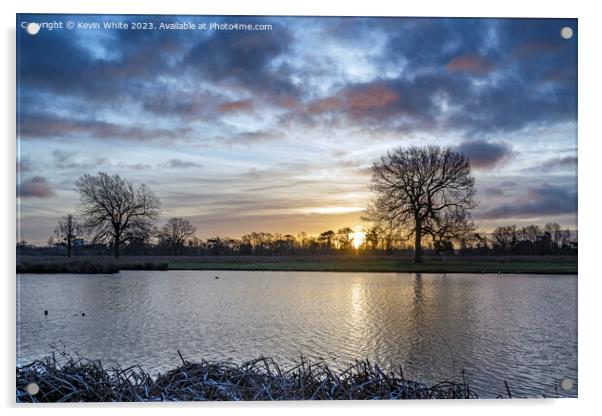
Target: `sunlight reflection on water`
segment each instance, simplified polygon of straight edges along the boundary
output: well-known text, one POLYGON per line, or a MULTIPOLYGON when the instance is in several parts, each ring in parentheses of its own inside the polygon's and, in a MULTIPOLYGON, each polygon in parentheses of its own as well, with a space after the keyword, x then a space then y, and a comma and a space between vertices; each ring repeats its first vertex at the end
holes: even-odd
POLYGON ((406 376, 430 383, 459 378, 464 369, 468 381, 482 397, 494 397, 505 390, 503 380, 507 380, 516 396, 551 395, 564 377, 571 378, 575 384, 572 391, 557 393, 575 396, 577 389, 577 276, 430 274, 206 271, 167 272, 129 271, 113 275, 22 275, 18 277, 18 361, 22 363, 52 353, 51 346, 63 341, 68 352, 107 363, 138 364, 153 372, 168 369, 179 364, 178 349, 190 360, 203 358, 238 362, 263 355, 272 357, 283 363, 292 363, 301 356, 323 360, 340 368, 359 359, 367 358, 385 366, 403 366, 406 376))

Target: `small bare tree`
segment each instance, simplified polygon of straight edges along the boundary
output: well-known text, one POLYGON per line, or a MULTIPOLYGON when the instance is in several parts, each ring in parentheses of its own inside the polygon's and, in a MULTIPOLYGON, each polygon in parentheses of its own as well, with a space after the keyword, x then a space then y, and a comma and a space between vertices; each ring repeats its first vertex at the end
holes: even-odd
POLYGON ((164 244, 173 249, 176 253, 182 250, 187 240, 195 234, 196 228, 186 219, 179 217, 168 219, 168 222, 163 226, 159 232, 160 243, 164 244))
POLYGON ((133 184, 117 175, 110 175, 100 171, 96 176, 86 174, 81 176, 77 182, 77 189, 80 194, 80 209, 87 228, 94 233, 93 241, 112 244, 115 257, 119 257, 121 246, 128 241, 150 230, 159 213, 160 201, 146 185, 142 184, 135 188, 133 184))
POLYGON ((67 249, 68 258, 72 256, 73 241, 77 238, 83 236, 85 232, 85 228, 83 224, 72 215, 66 215, 66 216, 59 218, 57 226, 54 231, 57 241, 65 245, 67 249))
POLYGON ((365 218, 374 222, 385 231, 395 231, 404 233, 409 238, 414 236, 414 263, 422 263, 422 240, 425 235, 431 236, 434 240, 452 238, 456 239, 473 228, 469 221, 470 217, 469 210, 476 206, 474 181, 468 157, 449 148, 442 148, 438 146, 398 148, 389 152, 373 165, 373 176, 371 188, 377 195, 368 208, 365 218))

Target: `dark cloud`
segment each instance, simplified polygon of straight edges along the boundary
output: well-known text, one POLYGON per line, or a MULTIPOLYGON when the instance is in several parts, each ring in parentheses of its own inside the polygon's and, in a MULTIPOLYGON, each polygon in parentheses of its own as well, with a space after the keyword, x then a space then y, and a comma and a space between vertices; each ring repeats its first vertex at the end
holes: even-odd
MULTIPOLYGON (((518 78, 503 76, 498 81, 480 85, 476 85, 466 63, 465 70, 451 72, 443 67, 408 77, 372 81, 368 83, 348 84, 331 95, 311 101, 307 107, 297 111, 297 119, 310 124, 324 124, 334 116, 344 116, 366 128, 377 126, 390 130, 415 131, 451 130, 462 133, 469 137, 488 137, 518 131, 529 126, 547 125, 576 120, 576 83, 552 85, 542 85, 527 78, 518 78)), ((484 72, 485 64, 481 64, 481 69, 472 68, 472 72, 479 71, 484 72)))
POLYGON ((557 171, 576 170, 577 168, 578 158, 575 156, 567 156, 565 157, 552 158, 536 166, 526 169, 527 172, 550 172, 557 171))
POLYGON ((116 167, 123 168, 137 170, 146 170, 151 168, 151 165, 143 163, 137 163, 131 164, 123 163, 119 163, 116 167))
MULTIPOLYGON (((290 78, 286 66, 275 66, 275 60, 289 50, 294 40, 284 25, 276 22, 272 31, 234 31, 216 32, 211 36, 198 42, 190 51, 183 61, 187 65, 193 70, 198 72, 204 77, 216 82, 230 82, 239 87, 252 91, 256 94, 261 95, 285 96, 297 93, 297 89, 290 78)), ((267 19, 255 18, 246 18, 244 22, 250 24, 265 23, 267 19)))
POLYGON ((458 71, 463 72, 467 72, 478 75, 484 75, 490 72, 494 67, 491 62, 490 62, 481 56, 475 55, 461 55, 453 58, 446 66, 449 71, 454 72, 458 71))
MULTIPOLYGON (((314 108, 320 112, 337 110, 365 124, 371 122, 393 129, 401 128, 405 131, 442 129, 460 131, 473 138, 491 137, 503 133, 514 132, 529 126, 547 125, 567 121, 576 121, 576 49, 574 40, 566 41, 559 36, 559 29, 565 25, 577 26, 575 20, 536 19, 399 19, 396 30, 386 24, 383 33, 388 39, 387 53, 382 56, 383 65, 404 62, 404 73, 396 78, 385 81, 377 80, 367 84, 347 85, 335 93, 316 102, 314 108), (380 84, 398 98, 374 110, 346 105, 345 97, 352 91, 365 90, 380 84), (524 54, 525 48, 534 54, 524 54)), ((375 91, 372 98, 377 102, 378 95, 375 91)))
POLYGON ((513 152, 510 146, 502 142, 490 142, 474 140, 462 142, 457 148, 458 151, 466 155, 470 160, 472 167, 478 169, 490 169, 500 164, 512 156, 513 152))
POLYGON ((337 111, 345 112, 356 118, 360 118, 373 112, 377 112, 390 106, 399 99, 398 93, 384 85, 374 84, 367 85, 362 85, 344 90, 333 96, 315 100, 309 104, 308 109, 309 113, 321 113, 337 111))
POLYGON ((178 159, 171 159, 163 166, 170 168, 186 168, 201 167, 201 165, 197 163, 189 161, 185 161, 178 159))
POLYGON ((487 219, 533 218, 565 214, 576 214, 577 210, 577 190, 573 187, 569 188, 544 184, 538 187, 529 188, 527 194, 516 201, 508 201, 496 207, 480 213, 475 214, 477 218, 487 219))
MULTIPOLYGON (((406 132, 440 129, 460 131, 470 137, 490 137, 530 126, 576 120, 576 38, 566 41, 559 36, 559 28, 568 25, 576 31, 576 19, 498 19, 342 18, 304 19, 303 24, 320 27, 324 35, 336 39, 345 47, 369 48, 367 34, 378 34, 386 40, 384 52, 373 60, 381 69, 403 65, 404 71, 396 77, 377 75, 374 80, 362 83, 338 81, 339 89, 330 95, 321 96, 298 81, 317 75, 310 72, 331 68, 331 72, 320 76, 338 77, 333 66, 315 65, 297 69, 286 60, 304 39, 295 37, 290 29, 302 20, 295 18, 239 17, 238 23, 269 23, 275 27, 270 31, 214 31, 188 37, 180 31, 117 31, 96 42, 84 42, 72 33, 61 31, 45 32, 38 36, 20 36, 20 97, 24 114, 34 114, 34 98, 43 93, 59 98, 85 99, 86 105, 73 103, 79 117, 97 121, 94 110, 101 104, 119 111, 125 106, 139 107, 154 117, 175 117, 188 122, 199 120, 218 122, 225 113, 251 110, 257 100, 290 112, 289 117, 306 123, 328 125, 335 119, 359 124, 366 129, 379 127, 389 131, 406 132), (251 95, 252 99, 229 99, 214 88, 209 92, 198 89, 207 83, 251 95)), ((129 138, 154 137, 171 139, 168 133, 160 129, 141 132, 130 126, 97 126, 93 128, 102 132, 91 137, 104 138, 103 130, 129 138)), ((23 117, 25 137, 39 133, 41 126, 31 126, 23 117)), ((61 126, 49 121, 48 131, 61 130, 61 126)), ((57 123, 82 123, 66 117, 57 123)), ((143 17, 158 22, 166 17, 143 17)), ((218 22, 228 18, 214 17, 218 22)), ((78 130, 72 124, 67 130, 78 130)))
MULTIPOLYGON (((388 37, 387 50, 387 55, 393 56, 400 55, 407 59, 411 66, 410 70, 418 71, 422 68, 434 66, 442 68, 456 56, 469 55, 476 55, 487 40, 487 35, 494 25, 496 20, 482 19, 440 19, 436 18, 410 19, 399 19, 397 26, 388 27, 385 33, 388 37), (425 51, 437 51, 432 53, 425 53, 425 51)), ((498 57, 495 51, 490 51, 491 59, 498 57)))
POLYGON ((91 169, 108 162, 108 158, 104 157, 97 157, 86 160, 80 160, 77 156, 75 152, 70 152, 62 150, 55 150, 52 152, 53 160, 53 166, 57 169, 61 170, 78 169, 80 170, 85 169, 91 169))
POLYGON ((253 104, 251 100, 238 100, 234 101, 227 102, 222 104, 218 107, 219 111, 228 113, 229 112, 249 111, 253 108, 253 104))
POLYGON ((73 137, 77 138, 86 137, 105 139, 117 139, 137 141, 146 141, 160 139, 175 140, 184 138, 193 130, 189 127, 179 127, 171 129, 165 128, 151 128, 140 126, 126 126, 114 123, 92 119, 86 119, 82 120, 55 116, 50 114, 26 114, 21 116, 20 131, 21 138, 57 138, 73 137))
POLYGON ((484 194, 488 196, 493 196, 493 197, 497 196, 501 196, 505 193, 504 192, 501 188, 497 188, 489 187, 484 189, 484 194))
POLYGON ((54 150, 52 153, 54 159, 55 165, 61 166, 67 163, 71 163, 75 154, 74 152, 70 152, 61 150, 54 150))
POLYGON ((171 116, 188 121, 192 121, 199 118, 214 118, 212 102, 217 98, 209 94, 197 92, 193 94, 187 93, 170 91, 157 86, 158 90, 148 96, 140 97, 143 109, 155 116, 166 117, 171 116))
POLYGON ((24 180, 19 184, 17 184, 17 196, 23 198, 49 198, 54 196, 55 192, 50 184, 47 179, 41 176, 35 176, 24 180))
POLYGON ((34 167, 32 161, 28 158, 24 157, 20 157, 16 162, 16 171, 19 172, 24 173, 32 171, 34 167))
POLYGON ((240 144, 249 145, 279 138, 284 137, 284 135, 278 131, 273 129, 265 129, 267 130, 247 131, 248 132, 233 133, 226 137, 217 137, 214 141, 228 144, 240 144))
MULTIPOLYGON (((218 90, 202 91, 202 85, 206 83, 217 84, 224 83, 225 87, 234 87, 283 105, 290 101, 295 102, 297 90, 283 64, 274 65, 274 60, 287 51, 293 42, 286 27, 280 22, 265 18, 238 17, 237 23, 273 23, 273 31, 199 31, 192 36, 184 31, 126 31, 104 32, 106 36, 88 39, 82 39, 74 33, 61 31, 43 31, 37 37, 20 36, 19 89, 20 110, 25 113, 44 112, 53 105, 53 98, 59 98, 81 118, 95 118, 99 106, 117 111, 129 106, 134 109, 139 107, 152 116, 176 117, 189 122, 200 119, 209 120, 217 118, 221 112, 250 109, 250 101, 225 99, 218 90), (47 105, 40 104, 39 96, 44 96, 47 105)), ((126 21, 135 20, 161 22, 169 21, 171 17, 131 16, 126 21)), ((204 17, 191 17, 190 21, 207 22, 204 17)), ((211 21, 220 22, 227 18, 215 16, 211 21)), ((126 20, 125 16, 113 16, 111 20, 126 20)), ((110 19, 100 16, 93 16, 89 20, 110 19)), ((86 20, 86 16, 79 16, 77 20, 86 20)), ((25 21, 32 17, 22 16, 25 21)))
MULTIPOLYGON (((178 63, 172 59, 177 52, 183 53, 181 48, 190 43, 191 38, 180 31, 147 31, 125 30, 110 32, 103 31, 102 41, 94 41, 94 38, 82 38, 72 31, 42 31, 35 37, 19 32, 19 47, 22 52, 19 57, 19 73, 23 94, 38 93, 42 91, 49 91, 61 96, 77 96, 98 101, 119 100, 120 106, 129 94, 135 94, 145 82, 152 81, 176 68, 178 63)), ((81 21, 124 20, 130 22, 134 20, 149 21, 165 18, 142 16, 80 16, 76 20, 81 21)), ((22 20, 36 21, 40 16, 35 17, 23 15, 22 20)), ((65 20, 70 16, 60 15, 56 19, 65 20)), ((48 20, 56 16, 48 15, 48 20)))

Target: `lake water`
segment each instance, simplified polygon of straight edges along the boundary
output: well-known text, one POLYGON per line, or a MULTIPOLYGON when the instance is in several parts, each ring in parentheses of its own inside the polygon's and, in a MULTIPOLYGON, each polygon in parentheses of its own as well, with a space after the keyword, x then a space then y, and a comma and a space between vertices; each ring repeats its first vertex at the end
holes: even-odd
POLYGON ((385 366, 403 366, 406 377, 429 383, 458 379, 463 369, 468 382, 481 397, 492 397, 505 392, 504 379, 516 396, 553 395, 562 378, 571 378, 574 384, 572 391, 564 392, 558 386, 558 395, 577 395, 577 277, 522 275, 292 272, 205 271, 128 271, 113 275, 19 275, 17 282, 17 363, 25 363, 51 353, 54 348, 106 363, 138 364, 153 372, 172 368, 180 363, 177 349, 189 360, 204 358, 239 362, 265 355, 288 365, 303 356, 321 360, 340 368, 359 359, 367 358, 385 366))

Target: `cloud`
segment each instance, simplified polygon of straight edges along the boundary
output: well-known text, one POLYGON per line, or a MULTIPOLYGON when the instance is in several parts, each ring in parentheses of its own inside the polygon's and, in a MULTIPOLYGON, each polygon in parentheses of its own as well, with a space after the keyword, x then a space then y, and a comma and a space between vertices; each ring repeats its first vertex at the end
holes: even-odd
MULTIPOLYGON (((21 42, 19 92, 24 114, 50 113, 54 103, 61 99, 60 114, 71 111, 78 119, 71 116, 37 125, 23 116, 23 137, 49 137, 91 129, 89 137, 102 139, 110 135, 136 140, 147 138, 170 141, 184 133, 201 133, 194 124, 201 120, 217 129, 226 129, 220 119, 235 111, 249 111, 258 103, 307 124, 328 126, 334 119, 366 129, 380 128, 390 132, 456 131, 468 137, 484 138, 533 126, 576 120, 576 65, 566 65, 576 60, 576 46, 558 36, 558 28, 564 25, 576 26, 575 20, 491 19, 379 19, 377 24, 370 18, 333 19, 238 17, 240 23, 273 23, 272 31, 214 31, 191 37, 178 31, 138 33, 121 31, 83 37, 60 31, 46 32, 40 37, 22 37, 21 42), (186 126, 174 124, 155 129, 123 125, 110 118, 97 119, 100 110, 130 113, 138 120, 175 117, 187 122, 186 126), (352 73, 361 70, 351 51, 371 55, 371 76, 342 76, 341 67, 352 73), (335 43, 339 55, 312 53, 335 43), (311 30, 321 36, 298 36, 311 30), (36 98, 44 95, 44 106, 36 98), (321 91, 323 83, 333 86, 321 91)), ((144 17, 158 22, 166 17, 144 17)), ((218 23, 229 18, 215 16, 218 23)), ((261 126, 265 130, 277 126, 261 126)))
POLYGON ((117 164, 117 167, 122 168, 136 170, 140 171, 142 170, 146 170, 151 168, 151 165, 143 163, 131 163, 133 164, 125 163, 121 163, 117 164))
POLYGON ((23 173, 32 171, 34 167, 33 164, 29 158, 23 157, 21 157, 17 159, 16 164, 16 171, 19 172, 23 173))
POLYGON ((488 196, 493 196, 493 197, 497 196, 501 196, 505 193, 504 192, 501 188, 496 188, 490 187, 483 190, 484 194, 488 196))
POLYGON ((251 100, 238 100, 236 101, 232 101, 225 103, 221 104, 218 108, 220 112, 230 112, 247 111, 253 109, 253 104, 251 100))
POLYGON ((171 159, 163 166, 170 168, 186 168, 201 167, 201 165, 197 163, 189 161, 185 161, 178 159, 171 159))
POLYGON ((53 160, 53 166, 57 169, 62 170, 77 169, 82 170, 91 169, 108 162, 108 157, 97 157, 83 161, 77 159, 76 153, 57 149, 52 152, 53 160))
POLYGON ((327 125, 335 121, 365 129, 376 127, 393 132, 416 132, 451 131, 472 138, 489 138, 493 136, 515 132, 530 126, 544 126, 576 120, 576 83, 563 83, 534 88, 533 85, 542 82, 543 77, 532 81, 530 76, 509 77, 510 69, 505 73, 500 74, 495 82, 476 84, 473 76, 456 76, 445 69, 440 71, 434 67, 410 77, 402 75, 384 80, 378 79, 365 83, 347 83, 328 95, 314 99, 304 108, 293 110, 292 117, 308 125, 327 125))
POLYGON ((536 166, 526 169, 527 172, 539 172, 562 171, 571 170, 575 171, 577 168, 578 158, 575 156, 567 156, 565 157, 551 158, 536 166))
POLYGON ((266 130, 249 131, 237 133, 232 133, 225 137, 217 137, 215 140, 218 142, 229 144, 238 144, 251 145, 253 144, 284 137, 284 134, 272 129, 266 130))
POLYGON ((51 184, 47 180, 47 179, 41 176, 35 176, 24 180, 19 184, 17 184, 17 196, 23 198, 49 198, 54 196, 55 192, 52 188, 51 184))
POLYGON ((193 130, 189 127, 161 128, 149 128, 136 125, 128 126, 110 122, 92 119, 81 119, 61 117, 49 114, 37 114, 23 115, 20 126, 20 134, 22 138, 44 138, 87 137, 105 139, 116 139, 138 141, 148 141, 162 139, 171 141, 184 138, 193 130))
MULTIPOLYGON (((294 95, 297 90, 284 66, 274 66, 275 59, 286 53, 294 42, 285 25, 275 22, 271 31, 254 31, 248 32, 234 31, 216 32, 211 36, 201 40, 192 48, 182 62, 205 77, 215 82, 228 82, 262 96, 281 96, 294 95)), ((265 23, 266 19, 246 18, 244 23, 265 23)))
POLYGON ((540 185, 542 186, 529 188, 526 194, 518 200, 504 203, 499 206, 477 214, 476 217, 484 219, 534 218, 565 214, 576 214, 577 210, 577 190, 573 187, 568 188, 546 184, 540 185))
POLYGON ((202 117, 206 118, 213 117, 213 107, 211 103, 217 98, 212 95, 207 93, 196 92, 193 94, 179 91, 175 92, 164 89, 157 85, 152 94, 146 95, 141 94, 139 98, 142 103, 143 109, 155 116, 165 117, 168 116, 174 116, 183 120, 190 121, 202 117))
POLYGON ((455 57, 446 65, 447 69, 451 72, 468 72, 477 75, 484 75, 490 72, 494 68, 493 64, 485 59, 484 57, 475 55, 463 55, 455 57))
MULTIPOLYGON (((19 75, 23 94, 39 92, 50 92, 63 97, 77 97, 105 103, 118 99, 121 106, 128 95, 141 91, 141 85, 177 68, 177 63, 170 59, 180 48, 189 43, 190 36, 179 31, 129 31, 104 32, 95 36, 79 36, 75 33, 62 31, 46 31, 40 36, 35 37, 23 36, 19 39, 20 49, 27 52, 20 54, 20 68, 19 75)), ((113 20, 135 19, 133 17, 109 16, 113 20)), ((34 19, 30 16, 21 16, 23 20, 34 19)), ((92 20, 104 19, 99 16, 92 20)), ((155 20, 159 18, 144 17, 155 20)))
POLYGON ((490 142, 475 140, 469 140, 461 143, 457 148, 458 151, 466 155, 470 160, 472 167, 476 169, 491 169, 505 161, 512 156, 513 152, 510 146, 502 142, 490 142))
POLYGON ((362 85, 342 91, 336 95, 316 100, 309 104, 308 109, 310 113, 320 113, 332 111, 341 111, 349 113, 352 117, 360 117, 368 112, 385 108, 397 101, 399 97, 396 92, 383 85, 375 84, 362 85))

